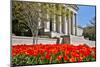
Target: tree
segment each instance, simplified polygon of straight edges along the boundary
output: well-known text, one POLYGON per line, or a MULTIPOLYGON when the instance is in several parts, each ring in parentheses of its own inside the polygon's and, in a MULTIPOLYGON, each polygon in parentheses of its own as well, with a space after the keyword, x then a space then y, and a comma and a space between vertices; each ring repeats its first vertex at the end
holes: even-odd
POLYGON ((18 19, 19 23, 26 24, 26 26, 28 26, 32 33, 33 37, 33 43, 37 43, 36 39, 38 32, 38 26, 39 18, 45 21, 47 21, 44 19, 46 18, 39 15, 41 13, 40 10, 41 7, 40 7, 39 3, 28 2, 20 1, 13 1, 12 4, 13 8, 12 9, 13 13, 12 11, 13 14, 13 17, 17 19, 18 19))
POLYGON ((96 27, 96 17, 93 17, 90 21, 90 22, 91 25, 89 26, 96 27))
POLYGON ((94 17, 90 20, 90 24, 84 28, 83 34, 85 37, 89 37, 90 40, 96 40, 96 17, 94 17))

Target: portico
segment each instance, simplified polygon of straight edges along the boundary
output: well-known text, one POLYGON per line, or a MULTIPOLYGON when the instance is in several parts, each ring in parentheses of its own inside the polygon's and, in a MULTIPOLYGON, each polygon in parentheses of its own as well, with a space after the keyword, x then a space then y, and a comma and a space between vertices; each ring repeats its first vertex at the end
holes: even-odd
POLYGON ((59 11, 60 9, 61 8, 63 8, 63 11, 61 10, 60 15, 48 15, 47 13, 47 18, 49 18, 49 21, 46 23, 45 24, 44 30, 45 34, 49 34, 48 33, 52 36, 50 37, 56 37, 57 36, 58 37, 62 35, 77 35, 77 15, 78 7, 75 5, 63 5, 63 7, 59 7, 60 6, 56 7, 55 3, 54 6, 54 7, 58 8, 59 11), (65 11, 66 14, 64 14, 65 11))

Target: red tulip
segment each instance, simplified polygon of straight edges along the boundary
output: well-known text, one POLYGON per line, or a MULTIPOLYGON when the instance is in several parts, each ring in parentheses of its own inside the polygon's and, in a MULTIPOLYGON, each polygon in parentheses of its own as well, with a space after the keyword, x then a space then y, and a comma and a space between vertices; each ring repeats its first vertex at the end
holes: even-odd
POLYGON ((45 57, 47 58, 46 59, 50 60, 50 55, 48 54, 47 53, 45 57))
POLYGON ((68 56, 64 56, 64 60, 66 61, 70 59, 69 58, 68 56))
POLYGON ((69 59, 70 62, 76 62, 76 59, 72 57, 72 58, 69 59))
POLYGON ((60 54, 57 58, 58 61, 59 59, 59 62, 62 58, 62 56, 60 54))

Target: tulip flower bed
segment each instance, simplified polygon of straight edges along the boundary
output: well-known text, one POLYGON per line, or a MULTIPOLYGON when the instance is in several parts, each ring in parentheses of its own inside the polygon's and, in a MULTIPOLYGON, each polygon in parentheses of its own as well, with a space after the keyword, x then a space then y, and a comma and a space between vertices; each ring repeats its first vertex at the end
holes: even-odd
POLYGON ((80 62, 95 61, 96 59, 96 48, 94 47, 90 47, 86 45, 82 45, 76 46, 69 44, 52 44, 54 45, 49 44, 45 45, 39 44, 35 45, 18 45, 12 46, 12 64, 15 65, 27 65, 42 64, 46 64, 65 63, 76 62, 80 62))

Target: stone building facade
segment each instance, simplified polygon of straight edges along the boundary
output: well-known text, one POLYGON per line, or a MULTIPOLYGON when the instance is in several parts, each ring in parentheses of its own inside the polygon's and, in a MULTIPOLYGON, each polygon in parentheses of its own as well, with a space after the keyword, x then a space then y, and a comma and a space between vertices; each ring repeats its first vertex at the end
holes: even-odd
MULTIPOLYGON (((68 16, 61 15, 63 14, 56 16, 58 15, 53 15, 53 19, 51 19, 44 24, 45 25, 43 29, 41 29, 45 32, 39 32, 43 34, 43 33, 47 35, 50 35, 52 37, 59 37, 65 35, 76 35, 74 36, 78 35, 78 31, 80 33, 79 31, 83 30, 81 29, 82 30, 78 29, 77 28, 77 16, 78 12, 77 12, 79 8, 78 9, 77 5, 68 5, 64 4, 63 7, 63 8, 66 12, 67 10, 68 16)), ((47 13, 47 18, 51 18, 50 17, 47 13)), ((40 27, 41 27, 41 25, 44 25, 40 23, 42 22, 39 22, 40 27)), ((82 34, 83 33, 80 34, 81 36, 82 34)))

